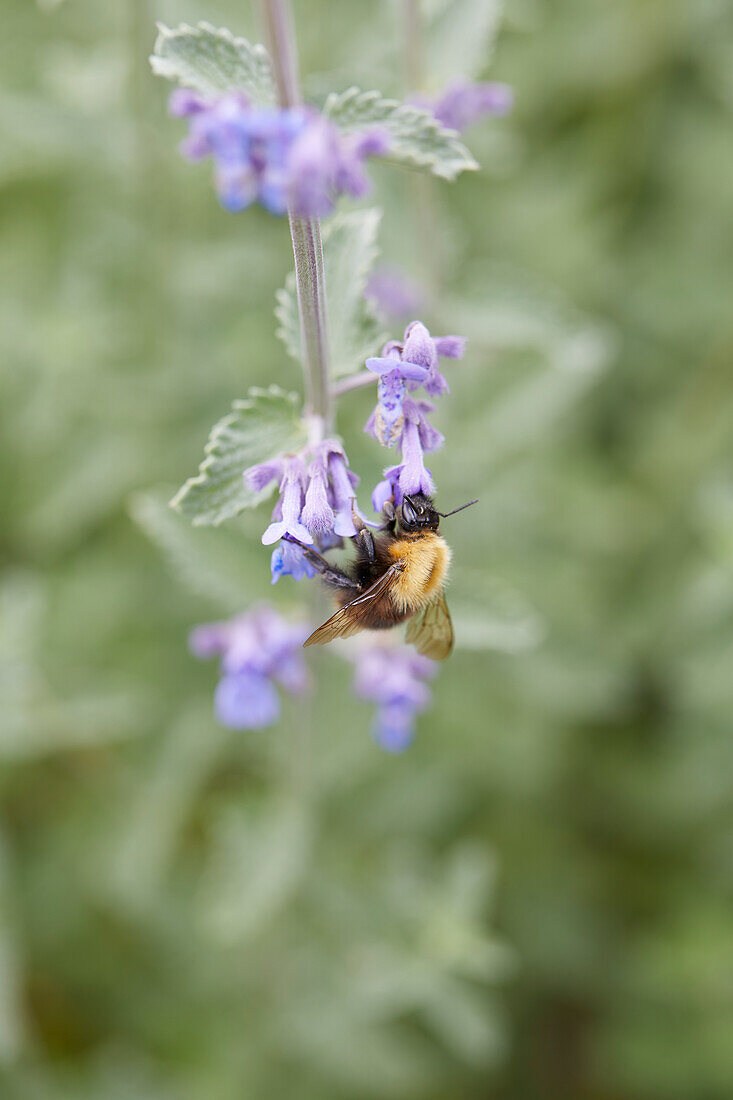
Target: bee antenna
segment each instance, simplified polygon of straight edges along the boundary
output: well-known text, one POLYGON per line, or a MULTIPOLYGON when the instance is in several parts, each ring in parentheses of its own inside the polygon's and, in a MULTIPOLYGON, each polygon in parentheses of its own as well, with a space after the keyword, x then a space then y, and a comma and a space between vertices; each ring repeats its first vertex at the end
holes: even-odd
POLYGON ((437 514, 444 518, 448 517, 477 503, 478 503, 478 499, 475 499, 447 513, 443 513, 439 512, 437 514))

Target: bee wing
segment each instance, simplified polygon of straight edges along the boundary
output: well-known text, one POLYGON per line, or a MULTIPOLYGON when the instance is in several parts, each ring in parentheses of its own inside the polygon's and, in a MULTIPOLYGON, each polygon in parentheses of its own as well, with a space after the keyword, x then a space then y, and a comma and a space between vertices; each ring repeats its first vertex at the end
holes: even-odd
POLYGON ((307 638, 303 645, 325 644, 337 638, 347 638, 365 629, 364 621, 375 600, 387 592, 402 571, 402 562, 393 565, 365 592, 341 608, 307 638))
POLYGON ((409 621, 405 637, 407 642, 415 645, 419 653, 435 660, 445 660, 453 650, 454 638, 453 627, 444 594, 429 603, 409 621))

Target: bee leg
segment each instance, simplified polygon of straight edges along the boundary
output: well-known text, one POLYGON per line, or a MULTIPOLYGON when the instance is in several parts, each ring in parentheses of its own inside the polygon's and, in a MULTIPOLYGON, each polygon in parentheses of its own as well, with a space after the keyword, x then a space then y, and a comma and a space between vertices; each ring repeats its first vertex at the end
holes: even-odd
POLYGON ((375 549, 373 536, 370 529, 363 527, 357 531, 356 541, 358 549, 364 554, 369 563, 373 563, 376 559, 375 549))
POLYGON ((384 503, 383 514, 385 522, 379 530, 393 531, 396 524, 396 515, 394 505, 390 500, 384 503))
POLYGON ((356 506, 355 499, 352 498, 352 518, 356 531, 355 540, 358 548, 369 563, 373 563, 376 559, 374 541, 372 534, 367 525, 357 511, 356 506))
POLYGON ((333 565, 317 551, 290 535, 285 535, 284 539, 299 546, 302 550, 306 559, 321 576, 324 582, 331 587, 345 589, 360 590, 361 586, 355 581, 342 571, 333 565))

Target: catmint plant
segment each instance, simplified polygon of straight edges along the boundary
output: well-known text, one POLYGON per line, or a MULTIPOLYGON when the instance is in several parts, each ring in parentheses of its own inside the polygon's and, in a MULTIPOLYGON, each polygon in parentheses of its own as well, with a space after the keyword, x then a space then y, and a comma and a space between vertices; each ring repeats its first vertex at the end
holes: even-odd
POLYGON ((303 626, 289 622, 265 603, 233 619, 201 625, 192 631, 189 638, 190 651, 197 657, 204 659, 216 656, 220 658, 221 677, 215 692, 214 702, 216 714, 223 725, 236 729, 260 729, 277 723, 281 708, 277 685, 296 697, 308 690, 308 675, 301 646, 308 632, 303 626))
MULTIPOLYGON (((188 123, 181 151, 189 161, 211 160, 218 199, 227 211, 241 214, 255 203, 289 221, 295 271, 277 301, 278 334, 303 371, 304 400, 281 389, 272 377, 264 378, 267 388, 252 388, 213 429, 198 474, 186 483, 171 503, 196 524, 218 524, 275 496, 269 517, 263 521, 261 543, 270 549, 270 582, 313 580, 321 555, 354 541, 364 529, 383 524, 379 514, 399 506, 406 496, 435 493, 435 480, 424 459, 442 446, 444 438, 431 422, 436 400, 449 392, 440 361, 462 358, 466 342, 459 336, 433 336, 421 320, 413 319, 401 335, 382 329, 391 311, 378 308, 378 278, 374 268, 379 211, 344 208, 370 191, 367 164, 372 157, 448 180, 478 167, 456 131, 486 110, 499 115, 508 106, 508 92, 497 86, 456 86, 435 102, 405 103, 353 87, 312 104, 302 101, 290 9, 286 0, 266 0, 260 5, 270 51, 205 23, 161 30, 151 62, 155 72, 179 84, 170 99, 170 113, 188 123), (377 403, 364 428, 378 446, 395 455, 371 493, 373 517, 361 510, 357 495, 360 482, 337 430, 337 404, 351 389, 373 385, 377 403)), ((301 646, 309 630, 263 604, 228 621, 198 627, 191 633, 191 650, 200 658, 219 656, 222 675, 214 695, 219 721, 234 728, 262 728, 276 722, 280 712, 278 687, 296 696, 307 690, 309 681, 301 646)), ((404 750, 412 739, 416 715, 428 705, 435 663, 393 637, 362 636, 348 654, 356 666, 355 695, 376 704, 373 732, 376 742, 391 752, 404 750)), ((265 557, 262 584, 267 584, 265 557)))

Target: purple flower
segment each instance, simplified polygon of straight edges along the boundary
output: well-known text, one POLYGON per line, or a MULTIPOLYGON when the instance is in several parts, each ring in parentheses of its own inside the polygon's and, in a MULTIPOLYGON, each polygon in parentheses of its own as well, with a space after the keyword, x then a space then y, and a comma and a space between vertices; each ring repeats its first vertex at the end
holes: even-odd
POLYGON ((308 631, 304 626, 289 623, 267 605, 261 605, 248 613, 224 622, 207 624, 194 629, 190 636, 190 649, 200 659, 220 655, 222 675, 214 696, 215 711, 222 724, 235 729, 263 728, 276 722, 280 713, 280 699, 274 685, 278 683, 290 693, 298 695, 307 691, 308 679, 301 648, 308 631))
POLYGON ((302 517, 302 522, 313 535, 322 535, 334 530, 335 518, 334 510, 329 502, 328 485, 328 455, 321 447, 308 468, 308 480, 302 517))
POLYGON ((276 584, 281 576, 289 576, 298 581, 304 577, 310 578, 316 575, 316 571, 310 564, 304 554, 303 550, 296 544, 284 539, 279 544, 274 550, 271 559, 272 584, 276 584))
POLYGON ((329 445, 329 455, 328 466, 335 517, 334 524, 334 534, 340 537, 352 537, 357 533, 352 514, 355 509, 355 488, 359 480, 357 476, 349 469, 345 453, 339 445, 331 441, 329 445))
POLYGON ((405 646, 374 644, 359 650, 354 657, 356 668, 354 691, 360 697, 378 705, 372 728, 373 737, 380 746, 390 752, 400 752, 407 748, 414 735, 416 715, 428 706, 431 696, 425 682, 433 677, 437 670, 436 663, 405 646))
MULTIPOLYGON (((281 518, 272 522, 262 536, 263 545, 270 545, 288 534, 300 541, 309 544, 314 541, 308 530, 301 521, 301 514, 303 503, 305 483, 305 466, 302 458, 297 455, 287 460, 280 488, 281 496, 279 501, 281 518)), ((248 482, 254 476, 251 469, 245 472, 245 478, 249 474, 248 482)))
POLYGON ((270 213, 281 215, 289 209, 303 216, 321 216, 331 212, 339 194, 363 197, 370 185, 363 166, 367 157, 384 155, 390 141, 384 131, 374 130, 359 134, 344 134, 329 120, 310 107, 271 109, 254 107, 241 92, 207 100, 188 90, 180 89, 170 99, 171 114, 189 119, 189 134, 182 146, 182 154, 195 161, 211 155, 214 162, 217 191, 222 205, 231 212, 239 212, 258 200, 270 213))
POLYGON ((370 185, 364 167, 366 156, 385 155, 390 142, 384 133, 374 131, 361 135, 345 135, 331 122, 322 116, 314 115, 293 144, 288 163, 291 202, 294 212, 305 215, 323 216, 332 212, 338 194, 349 194, 358 199, 368 193, 370 185))
POLYGON ((383 266, 375 269, 372 273, 367 284, 365 295, 372 300, 378 312, 387 320, 402 321, 422 311, 426 303, 426 295, 417 283, 413 282, 398 268, 383 266))
POLYGON ((271 561, 272 583, 276 583, 280 576, 290 575, 297 579, 313 575, 313 570, 296 546, 287 541, 288 537, 309 545, 315 542, 322 550, 337 544, 342 537, 352 537, 357 533, 352 514, 356 510, 355 489, 359 479, 349 468, 347 457, 340 443, 332 438, 316 444, 309 444, 295 455, 276 459, 248 468, 244 473, 245 482, 254 491, 259 492, 275 481, 279 482, 280 494, 272 515, 272 521, 262 536, 262 541, 266 546, 286 537, 286 542, 275 549, 271 561))
POLYGON ((275 724, 280 716, 280 699, 271 681, 257 673, 244 671, 240 673, 223 676, 216 687, 214 695, 214 704, 215 712, 222 725, 234 729, 261 729, 275 724))
POLYGON ((439 369, 439 357, 461 358, 465 349, 465 339, 458 336, 432 337, 422 322, 416 321, 407 326, 403 344, 393 340, 384 346, 381 357, 366 360, 367 367, 379 375, 378 402, 364 429, 386 446, 397 446, 402 452, 402 463, 385 471, 385 479, 376 486, 372 496, 374 510, 381 511, 388 500, 398 504, 404 494, 424 493, 430 495, 434 492, 430 471, 425 467, 423 455, 440 449, 445 439, 429 422, 428 415, 434 411, 432 403, 412 395, 421 387, 431 396, 440 396, 448 391, 448 384, 439 369))
POLYGON ((438 98, 431 101, 422 99, 420 104, 429 108, 441 124, 447 128, 462 132, 481 118, 487 116, 502 117, 510 111, 513 104, 513 91, 508 85, 496 82, 480 83, 457 81, 447 87, 438 98))
POLYGON ((402 441, 403 462, 399 477, 399 486, 403 496, 420 493, 430 496, 435 492, 431 476, 424 464, 418 424, 410 419, 405 425, 402 441))
POLYGON ((397 347, 386 345, 384 356, 367 358, 366 367, 378 375, 378 403, 374 413, 373 427, 376 438, 385 446, 393 446, 398 442, 404 424, 403 403, 406 393, 406 384, 407 380, 423 382, 428 378, 430 368, 401 358, 397 347))

